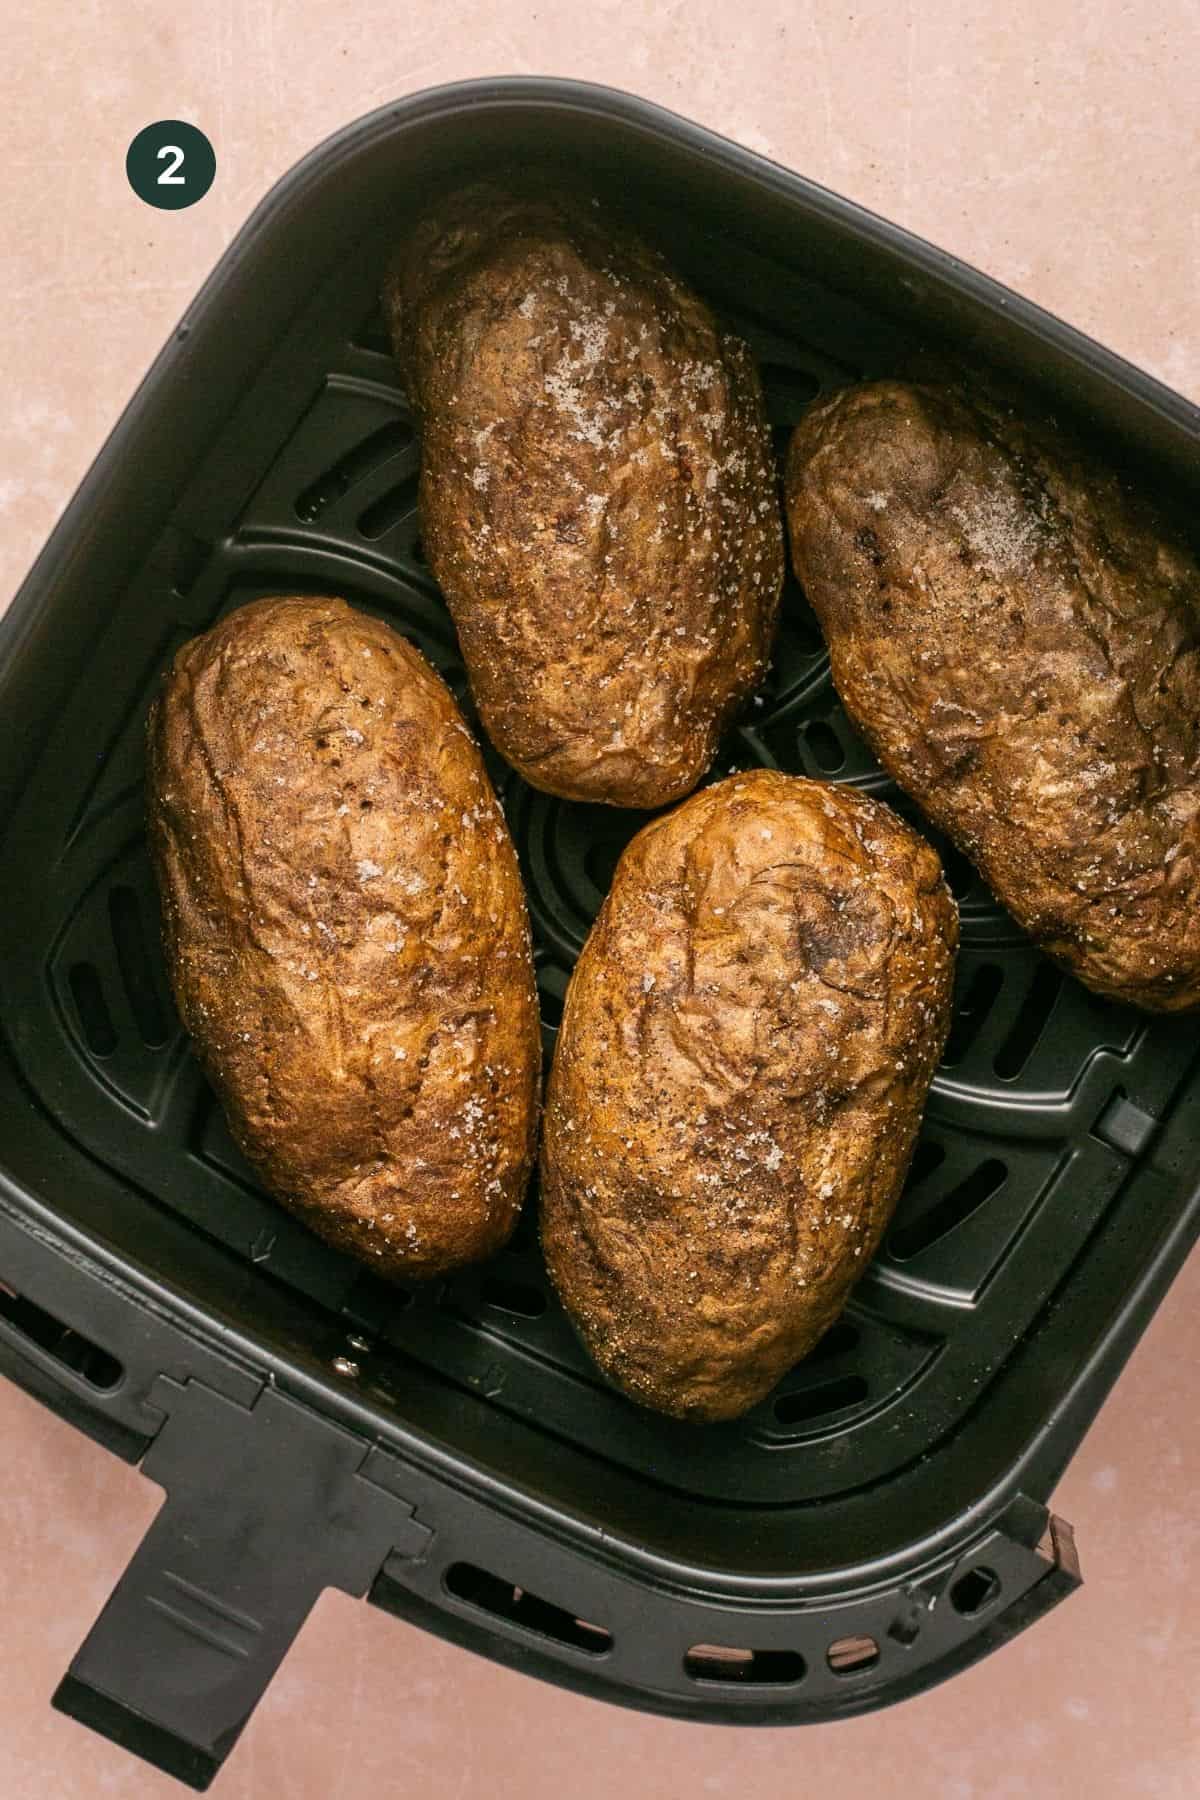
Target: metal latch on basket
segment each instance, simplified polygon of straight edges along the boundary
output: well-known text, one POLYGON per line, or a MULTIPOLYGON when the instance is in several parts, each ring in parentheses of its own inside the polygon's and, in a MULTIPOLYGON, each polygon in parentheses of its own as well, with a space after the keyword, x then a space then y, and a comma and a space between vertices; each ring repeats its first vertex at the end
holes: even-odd
POLYGON ((54 1705, 199 1790, 210 1785, 322 1589, 330 1585, 361 1597, 390 1556, 421 1560, 434 1535, 392 1485, 401 1468, 394 1459, 268 1386, 248 1409, 197 1382, 158 1379, 152 1400, 168 1416, 141 1464, 144 1473, 167 1490, 167 1499, 54 1696, 54 1705))

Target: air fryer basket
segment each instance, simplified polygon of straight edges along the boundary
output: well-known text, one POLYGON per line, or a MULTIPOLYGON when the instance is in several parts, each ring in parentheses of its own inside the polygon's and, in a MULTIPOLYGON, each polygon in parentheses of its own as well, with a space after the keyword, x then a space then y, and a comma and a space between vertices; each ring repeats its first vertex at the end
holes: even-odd
MULTIPOLYGON (((334 591, 388 619, 421 646, 470 710, 452 625, 422 559, 415 504, 418 449, 373 303, 382 258, 435 178, 531 154, 578 165, 636 215, 756 348, 780 438, 823 388, 937 353, 990 360, 1159 484, 1194 493, 1195 409, 962 265, 820 190, 641 101, 568 82, 496 81, 438 90, 378 111, 315 151, 262 203, 155 364, 23 587, 2 630, 0 820, 11 890, 0 920, 0 1359, 9 1374, 167 1487, 169 1499, 60 1688, 55 1703, 200 1788, 210 1781, 322 1586, 335 1584, 527 1671, 632 1705, 712 1720, 793 1723, 876 1707, 934 1682, 1012 1635, 1078 1582, 1069 1528, 1047 1512, 1047 1495, 1197 1232, 1200 1101, 1195 1023, 1149 1019, 1091 996, 1036 953, 959 856, 942 847, 964 923, 954 1022, 905 1194, 888 1238, 841 1322, 745 1421, 701 1429, 650 1417, 608 1387, 584 1358, 544 1277, 530 1206, 512 1245, 487 1265, 405 1294, 317 1243, 256 1187, 182 1038, 164 979, 142 829, 142 733, 150 694, 175 647, 227 609, 263 592, 334 591)), ((548 799, 491 758, 528 882, 548 1052, 572 962, 639 815, 548 799)), ((815 621, 792 584, 770 685, 729 736, 717 772, 760 763, 856 783, 917 816, 876 767, 836 702, 815 621)))

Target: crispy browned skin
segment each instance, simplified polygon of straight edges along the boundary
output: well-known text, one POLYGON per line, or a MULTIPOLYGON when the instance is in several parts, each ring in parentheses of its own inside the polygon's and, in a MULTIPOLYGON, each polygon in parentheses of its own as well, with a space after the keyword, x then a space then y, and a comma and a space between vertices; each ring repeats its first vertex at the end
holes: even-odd
POLYGON ((646 246, 586 201, 480 183, 448 200, 417 228, 384 284, 385 310, 411 400, 422 421, 421 513, 427 557, 453 613, 480 716, 498 750, 536 787, 568 797, 650 809, 687 794, 708 768, 727 719, 763 676, 771 650, 783 571, 783 536, 760 384, 748 350, 646 246))
POLYGON ((935 852, 886 807, 849 789, 759 770, 713 785, 641 831, 628 847, 570 982, 547 1097, 541 1161, 543 1250, 558 1290, 595 1361, 639 1402, 677 1416, 711 1420, 735 1416, 755 1404, 830 1325, 877 1245, 898 1197, 948 1023, 958 919, 935 852))
POLYGON ((248 604, 181 649, 149 722, 149 827, 162 899, 167 960, 180 1013, 223 1103, 233 1136, 272 1192, 321 1236, 389 1277, 428 1276, 494 1251, 512 1231, 526 1187, 535 1141, 540 1042, 526 911, 513 846, 475 745, 447 688, 416 650, 384 624, 337 599, 285 598, 248 604))
POLYGON ((835 683, 847 710, 884 765, 980 867, 996 895, 1040 945, 1095 991, 1164 1012, 1200 1006, 1200 567, 1147 508, 1050 425, 1028 422, 951 390, 879 382, 843 392, 810 412, 795 432, 786 477, 794 565, 828 637, 835 683))

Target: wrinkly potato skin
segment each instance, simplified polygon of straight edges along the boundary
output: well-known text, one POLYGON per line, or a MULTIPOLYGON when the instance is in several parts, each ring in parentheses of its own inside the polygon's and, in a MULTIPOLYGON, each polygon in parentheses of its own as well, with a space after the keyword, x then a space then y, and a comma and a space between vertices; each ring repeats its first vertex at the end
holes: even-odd
POLYGON ((523 1199, 535 1145, 540 1039, 526 912, 514 851, 478 752, 449 692, 420 654, 385 624, 334 599, 281 598, 247 604, 180 649, 148 723, 148 821, 162 903, 166 958, 180 1014, 223 1104, 233 1136, 270 1191, 323 1238, 390 1278, 429 1276, 490 1253, 508 1238, 523 1199))
POLYGON ((850 789, 759 770, 714 784, 642 830, 627 848, 569 985, 547 1096, 541 1159, 541 1236, 548 1267, 564 1303, 596 1363, 637 1401, 671 1415, 698 1420, 730 1419, 754 1405, 829 1327, 876 1247, 897 1200, 949 1019, 958 916, 933 850, 886 807, 850 789))
POLYGON ((764 675, 772 648, 784 563, 782 523, 759 378, 745 344, 719 328, 707 308, 648 248, 583 197, 482 182, 444 201, 417 228, 384 281, 384 308, 407 390, 422 427, 421 517, 426 554, 453 614, 480 717, 497 749, 532 785, 563 797, 652 809, 689 793, 711 763, 724 724, 764 675))
POLYGON ((1200 566, 1148 507, 1049 423, 1025 421, 989 401, 948 389, 886 381, 844 391, 808 413, 794 434, 787 470, 787 500, 794 564, 829 641, 834 681, 847 710, 886 768, 976 863, 1001 902, 1048 953, 1099 994, 1157 1011, 1180 1011, 1200 1006, 1200 566))

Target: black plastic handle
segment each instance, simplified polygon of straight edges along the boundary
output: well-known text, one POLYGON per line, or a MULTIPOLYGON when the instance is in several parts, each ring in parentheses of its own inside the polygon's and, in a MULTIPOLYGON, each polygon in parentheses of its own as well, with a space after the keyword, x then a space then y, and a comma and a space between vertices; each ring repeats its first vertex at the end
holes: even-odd
POLYGON ((452 1481, 399 1448, 395 1455, 274 1385, 271 1375, 151 1308, 90 1260, 22 1226, 0 1208, 0 1368, 80 1427, 137 1463, 168 1494, 161 1511, 55 1696, 57 1707, 198 1790, 212 1782, 323 1586, 336 1586, 513 1666, 596 1696, 712 1722, 795 1724, 863 1711, 928 1687, 1014 1635, 1079 1584, 1068 1527, 1049 1519, 1043 1503, 1018 1496, 950 1556, 888 1588, 851 1589, 818 1606, 798 1597, 782 1605, 665 1584, 497 1506, 492 1495, 452 1481))
POLYGON ((198 1383, 156 1382, 154 1400, 168 1416, 141 1465, 147 1475, 167 1489, 168 1498, 54 1696, 54 1705, 198 1790, 208 1788, 321 1591, 328 1585, 364 1595, 389 1556, 420 1560, 433 1536, 389 1485, 393 1460, 269 1387, 248 1409, 198 1383))

